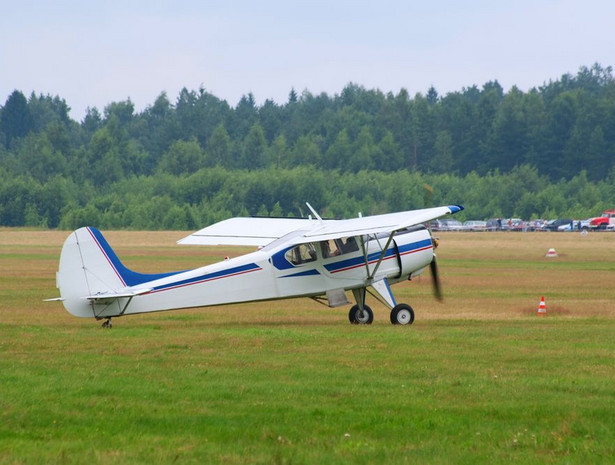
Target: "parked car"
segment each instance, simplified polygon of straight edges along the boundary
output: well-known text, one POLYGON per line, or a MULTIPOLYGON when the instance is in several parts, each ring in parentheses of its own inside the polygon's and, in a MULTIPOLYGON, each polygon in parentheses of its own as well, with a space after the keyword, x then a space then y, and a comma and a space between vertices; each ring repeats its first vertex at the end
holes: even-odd
POLYGON ((569 232, 576 231, 578 226, 578 221, 573 220, 569 223, 561 225, 557 228, 558 231, 563 232, 569 232))
POLYGON ((439 220, 431 220, 427 225, 431 231, 440 231, 441 229, 441 221, 439 220))
POLYGON ((547 223, 543 229, 549 231, 558 231, 560 226, 564 226, 572 224, 572 220, 568 219, 554 219, 556 220, 551 220, 547 222, 547 223))
POLYGON ((542 231, 546 223, 546 221, 542 219, 536 219, 528 222, 528 229, 531 231, 542 231))
POLYGON ((520 230, 519 224, 520 225, 523 221, 519 218, 506 218, 508 219, 503 219, 501 220, 502 224, 502 230, 520 230))
POLYGON ((572 223, 566 224, 559 226, 558 231, 581 231, 583 230, 588 231, 591 226, 590 226, 592 218, 589 218, 584 220, 573 220, 572 223))
POLYGON ((528 226, 528 222, 518 219, 512 219, 512 221, 510 227, 509 227, 511 231, 527 231, 529 227, 528 226))
POLYGON ((498 231, 502 229, 502 219, 498 218, 493 218, 486 221, 486 229, 489 231, 498 231))
POLYGON ((579 221, 577 227, 580 230, 584 230, 586 231, 590 229, 591 227, 591 222, 592 218, 587 218, 589 219, 581 220, 579 221))
POLYGON ((468 220, 463 223, 463 229, 467 231, 485 231, 487 227, 487 223, 486 221, 478 220, 468 220))
POLYGON ((460 231, 464 228, 461 222, 457 220, 451 219, 441 219, 443 220, 439 220, 440 225, 439 226, 439 230, 442 231, 460 231))

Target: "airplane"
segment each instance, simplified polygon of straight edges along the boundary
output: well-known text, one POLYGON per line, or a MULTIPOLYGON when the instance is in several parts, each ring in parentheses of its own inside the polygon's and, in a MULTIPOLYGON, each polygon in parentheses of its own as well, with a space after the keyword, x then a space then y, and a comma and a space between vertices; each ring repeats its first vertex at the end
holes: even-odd
POLYGON ((256 251, 191 270, 152 274, 137 273, 125 267, 98 229, 91 227, 83 227, 71 233, 62 247, 56 281, 61 296, 49 301, 61 301, 68 312, 78 317, 92 317, 103 321, 103 327, 111 328, 112 318, 141 313, 300 297, 309 297, 332 308, 350 304, 345 291, 351 291, 356 302, 350 309, 348 317, 351 324, 371 324, 374 318, 372 309, 366 304, 366 293, 370 293, 390 310, 391 324, 408 325, 414 323, 414 311, 410 305, 396 302, 390 286, 401 281, 413 279, 429 267, 433 276, 435 297, 442 300, 435 251, 437 243, 426 224, 431 220, 464 210, 460 204, 340 220, 322 219, 310 205, 306 203, 313 214, 306 218, 237 217, 218 222, 177 241, 183 245, 238 245, 259 247, 256 251))

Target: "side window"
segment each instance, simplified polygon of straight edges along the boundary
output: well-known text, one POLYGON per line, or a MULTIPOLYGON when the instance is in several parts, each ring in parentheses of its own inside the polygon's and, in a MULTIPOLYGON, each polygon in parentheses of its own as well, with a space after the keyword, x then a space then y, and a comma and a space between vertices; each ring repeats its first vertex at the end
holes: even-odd
POLYGON ((355 237, 347 237, 349 238, 345 238, 341 239, 341 247, 342 253, 346 253, 358 251, 359 250, 359 246, 357 242, 355 237))
POLYGON ((358 251, 359 247, 355 237, 350 237, 346 238, 324 241, 320 242, 323 258, 327 258, 336 256, 352 252, 358 251))
POLYGON ((301 244, 294 247, 286 252, 285 256, 288 261, 294 265, 298 265, 316 260, 316 255, 314 247, 310 242, 306 244, 301 244))
POLYGON ((342 253, 335 240, 331 239, 332 240, 321 241, 321 249, 323 258, 327 258, 336 256, 342 253))

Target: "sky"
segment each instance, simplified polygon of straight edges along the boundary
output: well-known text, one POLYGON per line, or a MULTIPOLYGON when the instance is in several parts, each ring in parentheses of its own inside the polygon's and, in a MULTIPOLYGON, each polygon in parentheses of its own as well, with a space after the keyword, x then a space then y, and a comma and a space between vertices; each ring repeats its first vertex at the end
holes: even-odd
POLYGON ((434 87, 440 95, 497 80, 507 92, 514 84, 524 92, 598 62, 604 67, 615 65, 615 0, 456 0, 331 0, 325 1, 255 0, 122 0, 93 1, 85 0, 5 0, 0 10, 0 107, 15 89, 22 91, 27 97, 32 93, 62 97, 70 107, 73 120, 82 121, 88 107, 103 110, 110 103, 131 99, 138 113, 152 104, 163 91, 174 104, 182 88, 195 91, 201 88, 234 106, 250 91, 260 106, 268 99, 284 105, 291 91, 338 95, 349 82, 396 95, 403 87, 412 95, 434 87))

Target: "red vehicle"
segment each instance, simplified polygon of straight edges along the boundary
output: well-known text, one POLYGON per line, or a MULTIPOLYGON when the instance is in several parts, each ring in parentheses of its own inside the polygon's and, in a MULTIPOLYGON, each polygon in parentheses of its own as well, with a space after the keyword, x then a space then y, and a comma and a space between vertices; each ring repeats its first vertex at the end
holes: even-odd
POLYGON ((611 229, 615 228, 615 208, 610 210, 605 210, 600 217, 592 218, 590 222, 590 229, 611 229))

